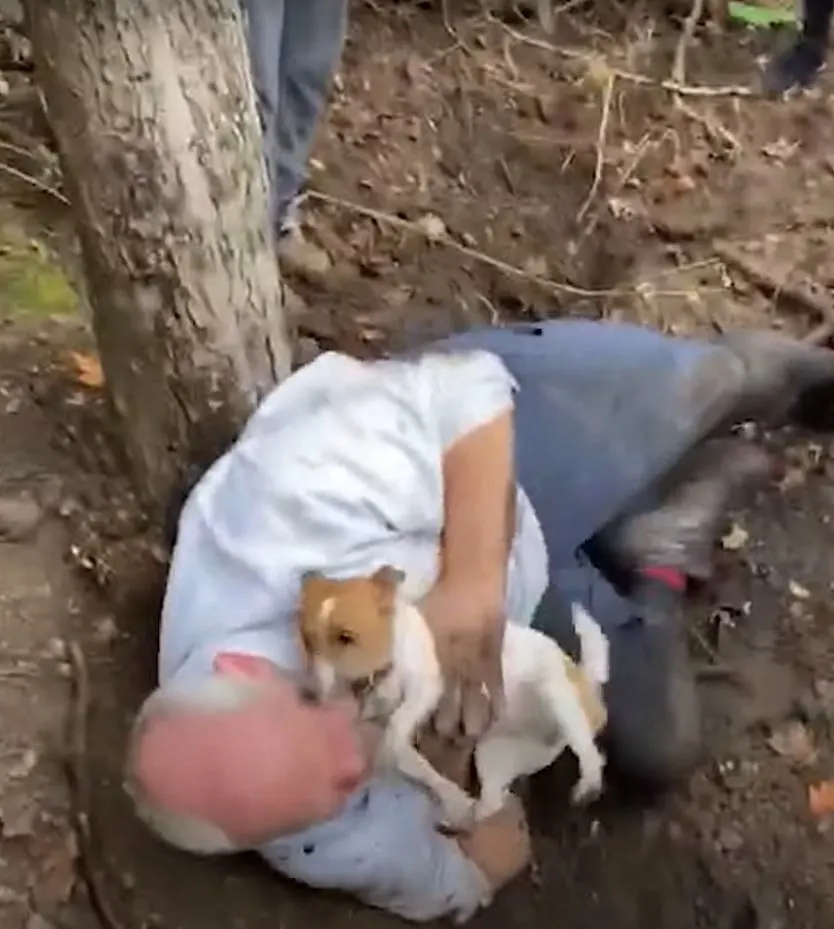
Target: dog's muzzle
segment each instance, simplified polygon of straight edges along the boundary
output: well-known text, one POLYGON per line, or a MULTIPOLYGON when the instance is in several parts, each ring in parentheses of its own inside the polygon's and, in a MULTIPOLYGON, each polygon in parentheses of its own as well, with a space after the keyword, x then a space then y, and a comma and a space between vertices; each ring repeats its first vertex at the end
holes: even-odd
POLYGON ((367 677, 355 679, 350 683, 350 689, 352 694, 357 700, 361 701, 371 693, 392 671, 393 665, 390 662, 367 677))

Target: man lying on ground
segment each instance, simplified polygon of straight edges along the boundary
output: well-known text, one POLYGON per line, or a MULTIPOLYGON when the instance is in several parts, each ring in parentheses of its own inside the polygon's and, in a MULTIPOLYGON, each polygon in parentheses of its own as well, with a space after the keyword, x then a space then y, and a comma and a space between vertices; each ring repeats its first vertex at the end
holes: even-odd
POLYGON ((433 801, 409 782, 369 774, 371 748, 350 701, 316 706, 304 701, 294 613, 301 575, 314 569, 335 577, 369 573, 386 563, 403 569, 436 634, 450 688, 436 725, 461 760, 489 719, 480 684, 500 687, 500 629, 506 618, 538 626, 576 654, 567 604, 578 599, 603 626, 610 640, 612 676, 606 690, 609 759, 621 772, 663 788, 685 775, 700 755, 699 705, 679 610, 687 575, 709 572, 709 552, 731 492, 761 471, 760 454, 728 428, 743 419, 789 420, 822 428, 818 412, 834 410, 834 354, 759 332, 706 341, 669 338, 636 327, 556 320, 542 325, 469 331, 414 354, 371 363, 328 352, 284 382, 259 407, 237 443, 199 480, 181 514, 162 618, 158 688, 140 712, 129 750, 128 779, 140 816, 167 842, 203 855, 256 848, 277 871, 314 887, 340 889, 411 920, 472 915, 487 888, 501 888, 527 864, 529 845, 520 808, 512 804, 462 838, 435 832, 433 801))

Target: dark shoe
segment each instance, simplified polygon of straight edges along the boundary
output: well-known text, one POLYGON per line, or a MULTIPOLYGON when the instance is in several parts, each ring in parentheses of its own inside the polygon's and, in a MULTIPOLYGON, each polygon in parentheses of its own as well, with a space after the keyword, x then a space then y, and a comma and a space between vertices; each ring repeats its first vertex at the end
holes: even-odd
POLYGON ((771 425, 791 424, 816 430, 834 430, 834 351, 814 346, 767 331, 743 331, 724 335, 716 342, 729 349, 744 365, 744 375, 733 402, 728 409, 727 424, 731 425, 747 419, 756 419, 771 425))
POLYGON ((764 73, 762 81, 762 90, 765 95, 772 97, 780 96, 793 89, 808 88, 814 84, 825 63, 826 57, 826 43, 800 36, 793 45, 771 60, 764 73))
POLYGON ((703 579, 711 575, 712 553, 729 505, 739 499, 741 493, 770 474, 770 459, 764 451, 742 440, 733 438, 706 440, 658 486, 655 495, 656 505, 621 520, 599 537, 599 544, 609 551, 614 561, 630 573, 640 567, 653 565, 677 569, 690 577, 703 579))

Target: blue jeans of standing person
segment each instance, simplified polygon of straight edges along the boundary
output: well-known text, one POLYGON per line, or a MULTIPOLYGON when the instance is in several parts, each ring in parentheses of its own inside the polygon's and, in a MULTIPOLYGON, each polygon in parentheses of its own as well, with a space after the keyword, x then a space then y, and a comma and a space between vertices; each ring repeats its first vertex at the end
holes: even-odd
POLYGON ((253 79, 257 96, 270 191, 270 214, 276 234, 295 222, 295 205, 307 177, 308 163, 315 133, 326 106, 332 82, 341 57, 347 30, 347 0, 241 0, 247 19, 247 32, 253 79))

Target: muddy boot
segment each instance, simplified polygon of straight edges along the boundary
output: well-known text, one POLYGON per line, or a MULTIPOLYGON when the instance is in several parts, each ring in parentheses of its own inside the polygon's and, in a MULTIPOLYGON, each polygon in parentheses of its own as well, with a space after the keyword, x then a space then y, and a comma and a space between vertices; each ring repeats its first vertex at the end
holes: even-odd
POLYGON ((551 582, 537 607, 532 626, 556 641, 575 660, 580 660, 580 644, 573 625, 571 603, 583 603, 608 637, 610 675, 603 692, 609 718, 604 736, 611 769, 639 787, 655 790, 671 786, 688 772, 697 761, 701 745, 700 704, 689 656, 682 613, 684 579, 673 571, 660 572, 660 580, 641 570, 628 598, 620 594, 610 585, 609 580, 579 552, 575 560, 551 572, 551 582))
POLYGON ((727 334, 716 341, 730 350, 744 367, 742 382, 734 388, 736 396, 728 408, 728 425, 748 419, 761 420, 772 425, 794 424, 804 428, 823 431, 834 430, 834 351, 814 346, 767 331, 746 331, 727 334))
POLYGON ((610 631, 610 679, 604 691, 609 721, 605 736, 612 770, 643 788, 662 790, 673 786, 690 772, 699 759, 702 745, 700 701, 689 653, 683 615, 683 600, 679 590, 662 582, 646 578, 632 596, 635 620, 610 631))
POLYGON ((737 501, 742 493, 765 480, 771 473, 770 458, 763 450, 740 439, 710 439, 700 446, 655 489, 655 505, 621 519, 598 536, 596 544, 609 552, 621 571, 632 572, 641 566, 655 565, 674 568, 693 578, 706 579, 712 572, 712 553, 729 505, 737 501))

